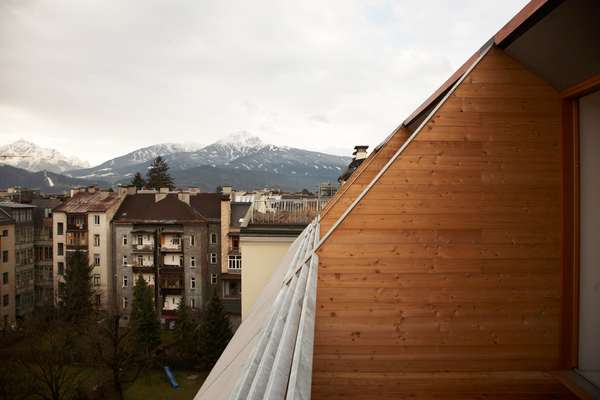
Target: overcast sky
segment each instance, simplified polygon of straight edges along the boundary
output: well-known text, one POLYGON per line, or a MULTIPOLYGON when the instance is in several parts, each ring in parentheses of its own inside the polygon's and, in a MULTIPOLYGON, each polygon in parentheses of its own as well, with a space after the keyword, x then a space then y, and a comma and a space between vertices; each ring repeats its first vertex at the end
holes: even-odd
POLYGON ((332 0, 322 1, 248 1, 150 0, 128 1, 88 0, 1 0, 0 5, 0 144, 23 138, 89 160, 93 165, 137 148, 163 142, 196 142, 207 144, 230 133, 243 130, 256 134, 267 142, 349 155, 354 144, 377 145, 454 71, 521 8, 528 0, 425 0, 373 1, 332 0))

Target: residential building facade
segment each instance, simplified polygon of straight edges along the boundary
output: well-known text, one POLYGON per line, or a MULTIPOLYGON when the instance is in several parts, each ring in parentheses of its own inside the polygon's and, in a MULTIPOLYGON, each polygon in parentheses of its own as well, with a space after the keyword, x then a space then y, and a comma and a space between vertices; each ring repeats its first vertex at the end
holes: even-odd
POLYGON ((15 224, 10 214, 6 213, 3 209, 0 209, 0 330, 5 330, 14 326, 16 322, 15 293, 15 224))
POLYGON ((57 198, 46 198, 37 196, 32 199, 30 204, 36 207, 33 209, 34 231, 34 265, 35 274, 34 278, 35 294, 35 305, 38 306, 53 304, 54 300, 53 247, 53 228, 52 209, 59 206, 62 202, 57 198))
POLYGON ((113 300, 112 296, 114 279, 112 272, 112 242, 111 221, 118 208, 123 200, 124 196, 113 192, 101 191, 94 187, 72 190, 71 197, 53 210, 53 264, 54 296, 55 303, 59 301, 61 286, 64 281, 64 273, 69 266, 70 258, 75 252, 83 252, 92 270, 93 287, 95 294, 94 302, 97 306, 106 307, 113 300))
POLYGON ((34 206, 12 202, 1 202, 0 207, 4 212, 10 215, 14 222, 14 227, 15 237, 14 244, 15 266, 15 277, 14 281, 15 289, 15 312, 18 319, 23 318, 34 310, 34 281, 35 277, 34 266, 34 235, 33 212, 34 206))
POLYGON ((177 308, 182 301, 194 311, 202 307, 207 297, 205 280, 208 274, 208 261, 207 257, 209 236, 208 220, 190 206, 190 192, 148 191, 137 191, 133 188, 126 188, 128 192, 114 218, 113 223, 114 252, 113 269, 116 280, 114 295, 127 321, 133 300, 133 288, 137 279, 141 276, 154 291, 157 311, 163 324, 171 327, 175 320, 177 308))

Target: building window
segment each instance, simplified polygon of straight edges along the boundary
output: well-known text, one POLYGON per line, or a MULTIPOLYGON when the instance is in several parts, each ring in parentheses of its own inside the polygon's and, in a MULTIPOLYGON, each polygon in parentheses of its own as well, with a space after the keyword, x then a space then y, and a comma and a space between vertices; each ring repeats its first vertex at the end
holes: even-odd
POLYGON ((211 285, 216 285, 217 283, 217 274, 213 273, 211 275, 211 285))
POLYGON ((129 276, 125 275, 123 277, 123 287, 128 287, 128 277, 129 276))
POLYGON ((96 296, 95 294, 95 304, 98 306, 102 305, 101 304, 101 295, 97 294, 96 296))
POLYGON ((99 274, 95 274, 93 277, 93 284, 95 287, 99 287, 100 285, 100 279, 101 279, 99 274))
POLYGON ((125 254, 122 259, 122 265, 125 266, 127 265, 128 259, 127 261, 127 257, 125 254))
POLYGON ((8 272, 4 272, 2 275, 2 283, 4 284, 8 284, 9 282, 9 277, 8 272))
POLYGON ((210 256, 210 263, 213 264, 217 264, 217 253, 211 253, 210 256))
POLYGON ((122 242, 123 246, 126 246, 128 243, 128 237, 125 233, 122 237, 122 242))
POLYGON ((223 287, 224 291, 224 297, 231 298, 238 298, 240 295, 239 287, 239 283, 236 281, 231 281, 225 280, 224 283, 223 287))
POLYGON ((196 279, 195 277, 191 277, 191 289, 195 289, 196 287, 196 279))
POLYGON ((5 307, 9 305, 9 295, 4 295, 3 298, 3 306, 5 306, 5 307))
POLYGON ((195 310, 196 306, 195 298, 191 298, 190 301, 190 305, 193 310, 194 308, 195 310))
POLYGON ((99 247, 100 245, 100 236, 99 234, 95 234, 94 237, 94 246, 99 247))
POLYGON ((216 244, 217 242, 217 234, 215 233, 211 233, 210 236, 210 244, 216 244))
POLYGON ((190 266, 192 267, 196 267, 196 261, 195 256, 191 256, 190 259, 190 266))
POLYGON ((59 262, 57 263, 58 275, 64 275, 64 262, 59 262))
POLYGON ((241 268, 241 256, 239 255, 230 255, 228 258, 228 268, 234 270, 240 270, 241 268))
POLYGON ((239 244, 240 240, 239 236, 233 236, 232 239, 232 247, 235 251, 239 250, 239 244))
POLYGON ((58 222, 57 225, 57 235, 63 235, 64 226, 62 222, 58 222))
POLYGON ((122 300, 122 308, 125 309, 127 308, 128 304, 128 299, 127 297, 123 297, 122 300))
POLYGON ((139 267, 142 267, 143 265, 143 257, 142 255, 138 255, 137 258, 137 263, 139 267))
POLYGON ((9 252, 8 250, 4 250, 2 253, 2 259, 3 263, 7 263, 9 260, 9 252))
POLYGON ((2 236, 4 237, 8 237, 8 230, 3 230, 2 232, 2 236))
POLYGON ((190 238, 190 246, 195 246, 195 235, 191 235, 190 238))
POLYGON ((171 244, 175 246, 179 246, 180 244, 180 239, 177 237, 175 237, 171 239, 171 244))
POLYGON ((62 243, 58 243, 57 251, 57 255, 59 256, 63 256, 64 254, 64 244, 62 243))
POLYGON ((143 235, 137 235, 137 245, 142 246, 143 244, 143 235))
POLYGON ((101 262, 100 258, 100 254, 94 254, 93 258, 94 260, 94 266, 99 266, 101 262))
POLYGON ((94 215, 94 225, 100 225, 100 215, 94 215))

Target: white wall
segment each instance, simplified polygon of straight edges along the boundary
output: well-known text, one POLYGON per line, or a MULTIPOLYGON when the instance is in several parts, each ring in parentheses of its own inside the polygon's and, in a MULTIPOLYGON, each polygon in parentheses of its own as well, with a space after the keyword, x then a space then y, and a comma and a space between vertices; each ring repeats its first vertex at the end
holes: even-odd
POLYGON ((295 237, 248 237, 242 236, 240 242, 242 258, 242 320, 249 314, 257 299, 273 273, 287 252, 295 237))

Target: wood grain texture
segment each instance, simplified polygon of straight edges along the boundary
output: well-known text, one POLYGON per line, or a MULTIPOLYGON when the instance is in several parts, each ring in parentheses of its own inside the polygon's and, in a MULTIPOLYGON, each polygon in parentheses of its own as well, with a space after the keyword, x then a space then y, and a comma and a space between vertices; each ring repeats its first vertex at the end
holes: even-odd
POLYGON ((327 204, 321 214, 321 219, 320 232, 321 236, 325 235, 350 204, 355 200, 365 187, 375 176, 390 159, 398 148, 405 142, 409 135, 408 131, 403 128, 399 128, 392 136, 377 152, 372 152, 368 158, 363 162, 351 176, 349 180, 343 185, 332 199, 327 204))
MULTIPOLYGON (((561 103, 558 93, 500 50, 492 49, 482 60, 318 251, 320 256, 313 375, 312 399, 463 398, 570 398, 570 394, 546 372, 559 368, 560 352, 561 284, 561 192, 560 133, 561 103)), ((330 208, 322 223, 325 232, 385 163, 372 161, 330 208)), ((403 141, 397 139, 384 150, 391 155, 403 141)))

